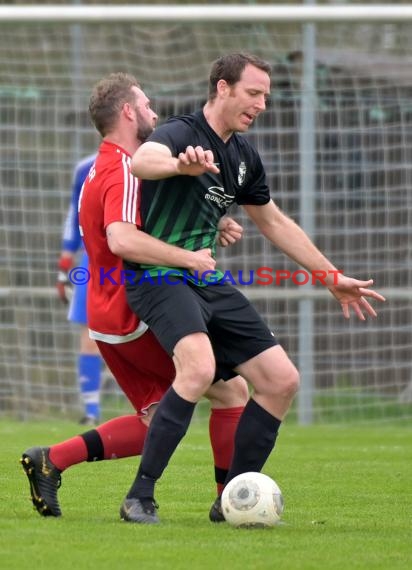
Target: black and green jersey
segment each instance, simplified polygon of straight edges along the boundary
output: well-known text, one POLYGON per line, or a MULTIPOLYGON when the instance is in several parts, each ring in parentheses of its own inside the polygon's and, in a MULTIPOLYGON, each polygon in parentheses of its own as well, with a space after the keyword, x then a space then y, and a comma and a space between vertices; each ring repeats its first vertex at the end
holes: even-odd
MULTIPOLYGON (((168 243, 193 251, 210 247, 214 253, 218 222, 233 203, 241 204, 264 205, 269 201, 270 197, 263 165, 257 152, 244 137, 234 133, 226 143, 216 134, 206 121, 201 110, 193 114, 172 118, 156 129, 148 140, 166 145, 175 157, 190 145, 212 150, 217 164, 220 170, 219 174, 206 173, 197 177, 187 176, 177 176, 155 181, 143 181, 141 187, 141 211, 142 229, 151 235, 168 243)), ((127 262, 125 266, 133 271, 143 270, 154 276, 166 273, 176 268, 139 265, 127 262)))

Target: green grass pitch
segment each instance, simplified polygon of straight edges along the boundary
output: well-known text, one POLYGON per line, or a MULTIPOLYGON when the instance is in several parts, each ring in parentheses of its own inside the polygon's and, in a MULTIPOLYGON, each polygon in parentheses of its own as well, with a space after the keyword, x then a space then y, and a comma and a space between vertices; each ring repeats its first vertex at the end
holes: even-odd
POLYGON ((1 502, 0 517, 0 566, 6 570, 23 569, 130 569, 212 570, 219 568, 250 570, 270 569, 279 570, 332 569, 391 570, 412 568, 412 427, 407 424, 360 427, 315 426, 305 427, 286 422, 281 431, 276 449, 263 471, 273 477, 282 489, 286 505, 282 525, 272 529, 233 529, 226 524, 214 525, 208 521, 208 510, 215 497, 212 464, 205 419, 196 418, 159 484, 156 497, 160 505, 161 525, 148 527, 124 523, 119 520, 119 506, 134 477, 138 459, 127 459, 74 466, 65 472, 59 495, 64 517, 60 519, 41 518, 32 508, 26 478, 18 462, 21 452, 32 445, 47 445, 78 433, 78 426, 73 423, 22 423, 0 420, 1 453, 0 458, 1 502))

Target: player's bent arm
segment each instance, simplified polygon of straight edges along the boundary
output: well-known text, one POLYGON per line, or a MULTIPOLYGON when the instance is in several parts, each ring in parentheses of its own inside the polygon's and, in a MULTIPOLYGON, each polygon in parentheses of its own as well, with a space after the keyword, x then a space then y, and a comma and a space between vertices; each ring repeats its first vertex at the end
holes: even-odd
POLYGON ((132 157, 131 166, 131 171, 133 175, 141 179, 154 180, 171 177, 178 174, 178 159, 172 156, 170 149, 165 145, 155 142, 150 141, 141 145, 132 157))
POLYGON ((106 231, 108 245, 113 254, 129 261, 139 263, 151 265, 159 265, 176 267, 202 272, 215 269, 216 262, 211 255, 211 249, 204 249, 194 252, 168 244, 141 231, 133 224, 126 222, 113 222, 107 226, 106 231))
POLYGON ((292 219, 287 216, 270 200, 268 203, 262 206, 246 205, 244 208, 248 215, 257 226, 263 235, 274 245, 301 266, 310 271, 325 271, 328 276, 325 282, 332 285, 336 279, 336 268, 320 251, 314 244, 307 235, 292 219))
POLYGON ((152 180, 163 179, 178 175, 198 176, 206 172, 218 173, 219 169, 214 163, 213 151, 204 149, 199 146, 194 147, 189 145, 184 152, 180 152, 177 158, 172 156, 170 149, 167 146, 160 143, 148 141, 139 147, 132 158, 131 165, 131 173, 141 179, 152 180))

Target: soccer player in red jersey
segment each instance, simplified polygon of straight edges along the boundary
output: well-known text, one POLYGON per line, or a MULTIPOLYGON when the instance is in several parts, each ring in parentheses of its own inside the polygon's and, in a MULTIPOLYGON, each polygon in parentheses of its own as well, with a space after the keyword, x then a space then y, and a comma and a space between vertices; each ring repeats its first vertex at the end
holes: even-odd
MULTIPOLYGON (((138 180, 130 174, 131 155, 153 130, 158 117, 151 108, 149 100, 139 86, 135 78, 127 74, 117 73, 104 78, 94 88, 90 102, 91 117, 103 138, 96 160, 86 178, 79 200, 80 227, 89 260, 90 278, 87 299, 88 324, 91 338, 95 340, 108 366, 137 413, 113 419, 85 433, 50 447, 33 447, 24 452, 21 461, 29 480, 33 504, 42 516, 61 516, 61 511, 57 496, 61 473, 70 466, 85 461, 94 461, 139 455, 142 451, 148 425, 158 402, 174 380, 175 372, 173 361, 160 345, 145 323, 132 312, 127 304, 124 285, 125 275, 121 257, 147 264, 155 263, 173 265, 202 273, 215 267, 215 262, 209 249, 189 251, 162 242, 140 231, 138 180)), ((216 482, 220 493, 233 453, 233 442, 238 420, 248 397, 247 385, 239 375, 227 382, 217 379, 206 395, 211 402, 210 435, 214 457, 216 482)), ((229 219, 222 227, 222 242, 227 245, 240 237, 241 227, 229 219)))

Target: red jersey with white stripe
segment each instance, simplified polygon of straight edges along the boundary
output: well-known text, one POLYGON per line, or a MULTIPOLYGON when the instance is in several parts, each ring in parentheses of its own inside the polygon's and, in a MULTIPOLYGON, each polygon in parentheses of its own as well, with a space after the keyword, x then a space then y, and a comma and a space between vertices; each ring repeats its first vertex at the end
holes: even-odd
POLYGON ((79 201, 79 218, 80 230, 89 259, 90 280, 88 284, 87 305, 88 324, 91 338, 114 344, 126 342, 137 338, 147 330, 147 326, 131 311, 127 303, 124 284, 124 273, 122 260, 111 252, 107 244, 106 229, 109 224, 115 222, 128 222, 140 227, 138 180, 130 172, 131 157, 123 148, 104 140, 101 145, 95 162, 85 180, 79 201))

